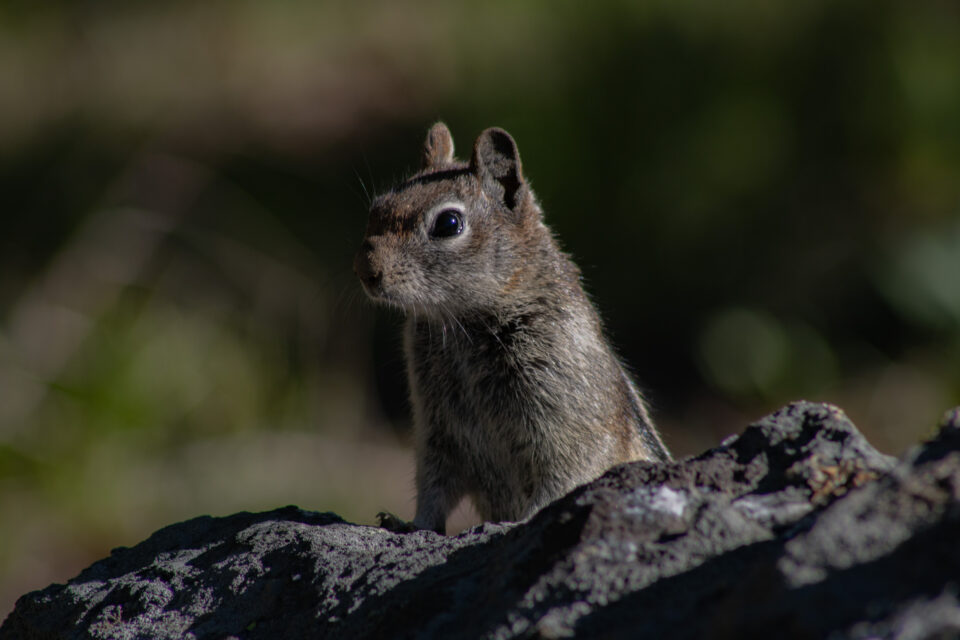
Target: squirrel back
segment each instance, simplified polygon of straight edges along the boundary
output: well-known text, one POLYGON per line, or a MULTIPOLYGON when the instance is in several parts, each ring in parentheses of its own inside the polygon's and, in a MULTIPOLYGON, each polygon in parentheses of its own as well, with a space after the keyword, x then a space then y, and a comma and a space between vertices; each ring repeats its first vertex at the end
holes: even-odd
POLYGON ((523 174, 516 143, 503 129, 489 128, 478 137, 469 163, 454 160, 452 139, 445 125, 437 123, 425 138, 423 170, 373 202, 365 239, 354 266, 368 294, 377 301, 401 308, 407 315, 405 347, 415 426, 418 501, 414 526, 443 531, 446 517, 464 495, 470 495, 482 518, 489 520, 521 520, 576 486, 599 476, 612 465, 633 460, 665 461, 670 458, 651 421, 643 399, 604 336, 599 317, 583 290, 580 273, 544 223, 542 211, 523 174))

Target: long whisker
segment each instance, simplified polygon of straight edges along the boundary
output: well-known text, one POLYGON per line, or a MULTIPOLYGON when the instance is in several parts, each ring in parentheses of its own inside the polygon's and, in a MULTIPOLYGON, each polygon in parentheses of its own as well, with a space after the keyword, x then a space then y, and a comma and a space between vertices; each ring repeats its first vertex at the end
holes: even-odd
POLYGON ((481 320, 485 329, 489 332, 505 351, 506 347, 500 338, 498 332, 492 328, 485 322, 481 320))
POLYGON ((469 333, 464 326, 455 313, 448 309, 449 308, 444 307, 443 310, 448 316, 454 324, 458 327, 466 339, 472 344, 472 338, 469 333))
POLYGON ((363 193, 365 197, 367 208, 372 204, 372 198, 370 192, 363 180, 358 170, 354 167, 354 172, 357 179, 362 189, 363 193))

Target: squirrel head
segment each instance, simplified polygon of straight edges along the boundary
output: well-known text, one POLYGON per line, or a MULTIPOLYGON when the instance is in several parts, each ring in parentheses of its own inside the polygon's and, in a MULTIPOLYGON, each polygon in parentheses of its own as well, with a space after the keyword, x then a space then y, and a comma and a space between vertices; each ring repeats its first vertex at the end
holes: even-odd
POLYGON ((481 313, 496 313, 529 279, 530 257, 549 233, 543 224, 541 211, 522 173, 518 147, 508 132, 498 128, 485 129, 475 141, 470 162, 456 161, 452 137, 445 124, 438 122, 428 132, 423 146, 423 169, 390 191, 376 198, 372 203, 365 238, 353 265, 368 295, 375 300, 438 319, 481 313))

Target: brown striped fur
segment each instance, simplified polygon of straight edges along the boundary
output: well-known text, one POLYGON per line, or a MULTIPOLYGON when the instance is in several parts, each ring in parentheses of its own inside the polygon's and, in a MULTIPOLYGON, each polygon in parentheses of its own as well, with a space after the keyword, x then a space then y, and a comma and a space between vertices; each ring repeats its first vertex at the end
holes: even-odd
POLYGON ((355 259, 355 269, 369 295, 376 301, 399 307, 407 314, 405 346, 414 417, 417 465, 417 508, 413 526, 443 532, 448 514, 464 496, 469 496, 485 520, 522 520, 567 491, 602 474, 610 466, 630 460, 669 460, 669 454, 655 430, 641 395, 604 337, 598 315, 582 289, 579 270, 559 248, 523 175, 517 145, 505 131, 491 127, 477 137, 470 162, 457 162, 448 128, 439 122, 429 130, 423 148, 423 170, 373 202, 365 239, 355 259), (432 237, 433 222, 451 207, 461 215, 463 231, 450 237, 432 237))

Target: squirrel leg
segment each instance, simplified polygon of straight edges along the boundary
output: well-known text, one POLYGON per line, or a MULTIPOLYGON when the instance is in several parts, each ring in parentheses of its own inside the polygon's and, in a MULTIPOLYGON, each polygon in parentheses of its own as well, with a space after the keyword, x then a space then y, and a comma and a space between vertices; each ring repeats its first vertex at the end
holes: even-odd
POLYGON ((436 465, 426 465, 422 463, 418 465, 417 480, 417 503, 416 514, 412 524, 419 529, 428 529, 443 534, 446 530, 446 520, 448 516, 463 496, 464 492, 459 486, 456 475, 448 469, 441 469, 436 465))
POLYGON ((463 494, 450 490, 450 486, 434 485, 419 490, 417 500, 417 512, 413 521, 406 521, 389 512, 378 512, 377 517, 380 527, 395 533, 409 533, 419 530, 431 530, 437 533, 445 534, 447 517, 463 494))
POLYGON ((418 529, 412 522, 406 521, 389 512, 379 512, 377 515, 380 527, 385 529, 394 533, 410 533, 418 529))
POLYGON ((381 512, 377 514, 380 527, 396 533, 407 533, 419 530, 430 530, 445 535, 447 517, 460 500, 465 494, 457 475, 450 466, 442 463, 437 456, 419 455, 417 467, 417 505, 415 518, 410 523, 389 512, 381 512))

